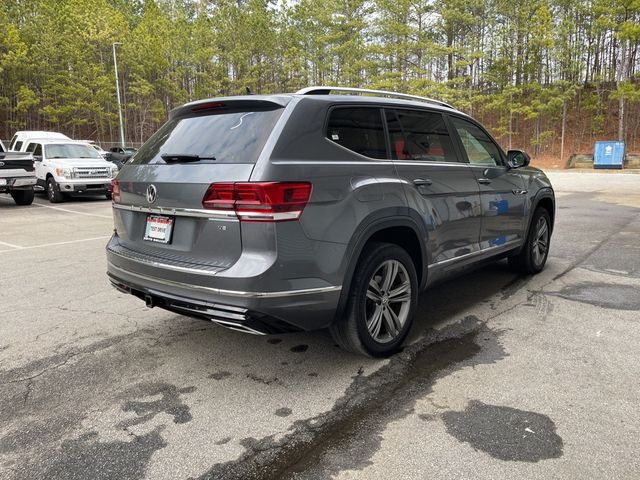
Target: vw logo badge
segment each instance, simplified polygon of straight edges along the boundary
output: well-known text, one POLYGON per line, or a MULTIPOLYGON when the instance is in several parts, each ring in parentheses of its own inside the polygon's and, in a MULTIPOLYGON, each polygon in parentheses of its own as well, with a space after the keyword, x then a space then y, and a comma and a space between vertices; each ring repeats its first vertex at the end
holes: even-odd
POLYGON ((155 202, 157 197, 157 192, 156 187, 152 184, 150 184, 147 189, 146 193, 146 197, 147 201, 151 204, 155 202))

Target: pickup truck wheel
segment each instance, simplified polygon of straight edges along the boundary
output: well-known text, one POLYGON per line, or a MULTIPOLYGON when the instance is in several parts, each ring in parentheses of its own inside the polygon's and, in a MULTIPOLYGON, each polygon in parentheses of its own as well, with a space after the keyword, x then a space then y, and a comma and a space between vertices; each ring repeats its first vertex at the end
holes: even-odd
POLYGON ((551 225, 549 213, 545 208, 540 207, 535 210, 529 233, 521 251, 516 255, 509 257, 509 265, 515 270, 525 274, 536 274, 543 270, 547 259, 549 248, 551 233, 551 225))
POLYGON ((51 203, 59 203, 64 200, 64 196, 59 190, 56 182, 53 177, 49 177, 46 182, 46 189, 48 198, 51 203))
POLYGON ((106 199, 108 200, 112 200, 112 194, 111 192, 107 192, 105 195, 106 199))
POLYGON ((22 190, 11 190, 10 194, 17 205, 29 205, 33 203, 34 197, 34 192, 33 188, 22 190))
POLYGON ((399 350, 408 333, 412 323, 416 308, 418 296, 418 282, 414 263, 407 252, 396 245, 385 243, 374 243, 365 249, 360 259, 354 275, 344 318, 337 321, 330 327, 330 332, 338 345, 347 350, 373 357, 383 357, 391 355, 399 350))

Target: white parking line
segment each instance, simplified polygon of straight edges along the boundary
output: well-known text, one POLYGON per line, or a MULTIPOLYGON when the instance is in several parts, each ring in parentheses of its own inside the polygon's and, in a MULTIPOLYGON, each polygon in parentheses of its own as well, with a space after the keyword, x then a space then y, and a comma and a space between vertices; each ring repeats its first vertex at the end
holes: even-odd
POLYGON ((49 205, 45 205, 37 202, 35 202, 31 205, 36 205, 40 207, 52 209, 70 213, 74 213, 80 215, 97 217, 102 218, 107 218, 109 219, 114 218, 110 215, 103 215, 91 213, 83 212, 76 211, 54 206, 49 205))
POLYGON ((21 249, 25 247, 23 247, 6 242, 4 242, 0 241, 0 245, 2 245, 10 247, 14 249, 21 249))
MULTIPOLYGON (((52 209, 61 211, 80 215, 111 219, 113 217, 110 215, 103 215, 91 213, 77 211, 49 205, 42 204, 34 200, 33 206, 52 209)), ((13 203, 13 199, 5 198, 0 196, 0 200, 4 200, 8 202, 13 203)))
POLYGON ((0 250, 0 254, 8 252, 13 252, 18 250, 22 250, 42 248, 64 245, 72 244, 91 241, 100 240, 105 240, 110 238, 110 236, 101 236, 99 237, 95 237, 68 241, 49 243, 23 247, 13 245, 2 242, 0 243, 9 246, 13 246, 15 250, 0 250))

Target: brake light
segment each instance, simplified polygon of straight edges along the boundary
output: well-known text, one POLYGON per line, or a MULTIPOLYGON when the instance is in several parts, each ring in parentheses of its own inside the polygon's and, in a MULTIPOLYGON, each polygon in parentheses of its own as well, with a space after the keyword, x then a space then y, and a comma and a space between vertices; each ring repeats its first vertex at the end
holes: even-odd
POLYGON ((204 102, 206 103, 202 103, 194 105, 191 109, 194 112, 206 110, 225 108, 225 104, 221 102, 204 102))
POLYGON ((297 220, 308 202, 311 194, 311 183, 307 182, 237 182, 235 183, 214 183, 210 185, 202 200, 203 207, 207 209, 234 210, 240 221, 262 221, 271 222, 297 220))
POLYGON ((113 203, 120 203, 120 183, 119 181, 115 179, 111 181, 111 189, 112 199, 113 203))

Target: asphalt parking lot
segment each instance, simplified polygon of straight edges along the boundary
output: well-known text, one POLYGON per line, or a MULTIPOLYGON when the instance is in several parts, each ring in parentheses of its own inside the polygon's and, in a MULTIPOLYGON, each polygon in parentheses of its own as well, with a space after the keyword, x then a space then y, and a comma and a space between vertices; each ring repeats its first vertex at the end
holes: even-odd
POLYGON ((640 431, 640 174, 550 173, 557 192, 557 218, 547 269, 536 277, 517 277, 501 261, 424 293, 410 346, 390 360, 370 360, 343 352, 322 332, 259 337, 226 330, 205 322, 146 307, 141 301, 117 292, 107 282, 104 247, 112 229, 110 201, 83 199, 52 206, 41 196, 32 207, 16 207, 7 195, 0 198, 0 479, 232 479, 515 478, 640 479, 640 458, 637 454, 640 431))

